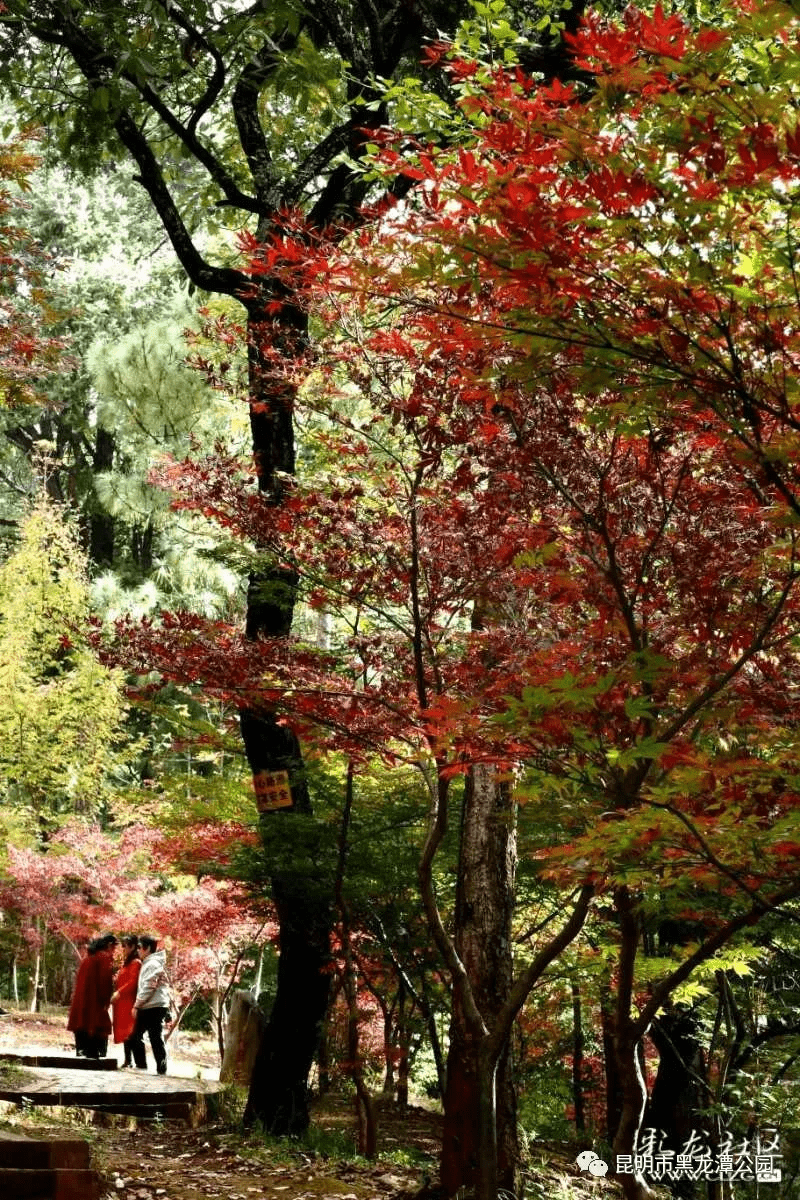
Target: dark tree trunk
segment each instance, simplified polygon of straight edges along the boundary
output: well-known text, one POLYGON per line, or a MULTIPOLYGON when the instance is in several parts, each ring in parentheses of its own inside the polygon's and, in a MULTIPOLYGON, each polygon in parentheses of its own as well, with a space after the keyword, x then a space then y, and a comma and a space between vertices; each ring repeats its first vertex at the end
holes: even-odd
POLYGON ((398 1107, 405 1110, 408 1106, 409 1096, 411 1032, 407 998, 402 993, 399 1000, 397 1021, 399 1054, 396 1098, 398 1107))
POLYGON ((135 525, 131 535, 131 553, 134 561, 141 572, 146 575, 152 570, 153 562, 153 543, 154 531, 152 523, 148 521, 145 525, 135 525))
MULTIPOLYGON (((641 901, 623 884, 615 889, 614 902, 619 931, 619 949, 618 972, 611 1038, 611 1060, 618 1087, 619 1116, 612 1144, 615 1155, 635 1154, 647 1102, 647 1090, 642 1067, 641 1045, 642 1033, 633 1014, 633 1002, 636 958, 642 933, 641 901)), ((621 1174, 617 1177, 626 1200, 653 1200, 654 1194, 643 1174, 637 1169, 631 1174, 621 1174)))
MULTIPOLYGON (((511 928, 515 890, 516 843, 511 789, 490 767, 475 767, 465 782, 455 921, 455 946, 468 974, 478 1008, 490 1029, 509 995, 513 971, 511 928)), ((445 1094, 441 1181, 445 1195, 454 1195, 460 1188, 474 1186, 481 1154, 489 1151, 485 1144, 490 1116, 486 1106, 494 1107, 498 1185, 514 1194, 518 1156, 515 1092, 511 1067, 510 1042, 501 1055, 493 1079, 488 1077, 482 1054, 486 1038, 476 1037, 465 1018, 458 986, 454 990, 445 1094)))
MULTIPOLYGON (((620 1117, 613 1145, 615 1154, 630 1154, 634 1152, 643 1123, 647 1094, 645 1083, 641 1069, 638 1043, 623 1035, 615 1038, 615 1050, 620 1087, 621 1107, 620 1117)), ((633 1174, 624 1174, 617 1176, 626 1200, 654 1200, 655 1195, 644 1176, 637 1172, 633 1174)))
POLYGON ((665 1133, 667 1146, 678 1152, 693 1130, 703 1130, 706 1126, 704 1115, 708 1097, 705 1060, 698 1035, 698 1023, 696 1014, 692 1012, 665 1011, 653 1023, 648 1033, 659 1054, 659 1065, 647 1108, 646 1125, 665 1133))
POLYGON ((323 1020, 317 1052, 318 1076, 318 1091, 320 1096, 324 1096, 330 1091, 332 1084, 331 1072, 333 1061, 331 1046, 332 1040, 331 1036, 333 1017, 341 987, 341 980, 339 976, 332 976, 332 981, 328 993, 327 1009, 323 1020))
POLYGON ((582 1024, 582 1010, 580 989, 574 982, 571 987, 572 999, 573 1029, 572 1081, 574 1116, 576 1132, 583 1133, 586 1127, 583 1088, 584 1038, 582 1024))
MULTIPOLYGON (((694 1130, 711 1135, 710 1123, 704 1113, 708 1099, 705 1058, 698 1036, 698 1021, 695 1013, 666 1010, 651 1024, 649 1036, 659 1053, 659 1065, 645 1113, 644 1127, 658 1131, 658 1144, 679 1154, 694 1130)), ((680 1178, 671 1185, 675 1197, 689 1198, 706 1193, 706 1187, 687 1178, 680 1178)), ((711 1184, 708 1195, 714 1190, 711 1184)))
POLYGON ((273 878, 273 895, 280 924, 280 950, 276 998, 256 1059, 244 1118, 246 1124, 259 1124, 273 1135, 295 1135, 303 1132, 309 1125, 307 1080, 316 1052, 327 1007, 329 976, 323 969, 329 958, 330 912, 320 908, 313 895, 309 902, 303 878, 288 873, 281 878, 273 878))
MULTIPOLYGON (((395 1019, 397 1008, 396 1003, 390 1005, 376 996, 382 1009, 383 1025, 384 1061, 384 1075, 381 1090, 383 1096, 389 1098, 393 1097, 395 1089, 395 1045, 394 1041, 395 1019)), ((400 988, 403 986, 401 981, 400 988)))
MULTIPOLYGON (((88 553, 91 562, 99 566, 111 566, 114 562, 115 540, 115 519, 108 513, 101 509, 95 500, 94 510, 89 515, 89 538, 88 553)), ((115 445, 113 436, 101 427, 97 429, 92 465, 93 474, 112 470, 115 445)))
POLYGON ((615 1017, 609 979, 605 979, 601 985, 600 1010, 604 1069, 605 1077, 606 1139, 609 1144, 613 1143, 619 1124, 622 1107, 621 1092, 614 1041, 615 1017))
MULTIPOLYGON (((332 894, 288 867, 273 869, 271 885, 280 925, 277 993, 254 1068, 245 1115, 246 1124, 258 1123, 275 1136, 301 1133, 309 1124, 307 1080, 320 1040, 328 1005, 332 894)), ((259 490, 269 504, 280 504, 287 478, 294 472, 294 447, 292 418, 293 392, 263 356, 266 333, 274 348, 276 327, 289 358, 306 331, 303 315, 287 305, 278 317, 269 320, 256 307, 249 315, 248 334, 252 435, 259 490)), ((274 842, 275 822, 289 820, 291 811, 312 814, 299 742, 293 732, 268 711, 248 707, 240 713, 241 734, 256 787, 265 772, 287 772, 292 796, 292 808, 262 815, 262 831, 266 841, 274 842)), ((250 578, 245 635, 256 642, 260 637, 286 637, 290 632, 298 578, 288 569, 266 565, 262 574, 250 578)))

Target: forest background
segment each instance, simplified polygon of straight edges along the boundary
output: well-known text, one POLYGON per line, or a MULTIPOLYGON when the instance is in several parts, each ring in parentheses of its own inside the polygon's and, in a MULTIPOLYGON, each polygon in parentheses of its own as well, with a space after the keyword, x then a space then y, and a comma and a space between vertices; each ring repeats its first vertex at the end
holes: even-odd
MULTIPOLYGON (((252 983, 269 1017, 245 1117, 283 1134, 305 1129, 310 1064, 322 1088, 338 1077, 355 1092, 362 1150, 375 1151, 374 1090, 408 1101, 409 1081, 444 1103, 440 1194, 522 1192, 527 1138, 556 1137, 630 1156, 644 1127, 661 1130, 674 1154, 696 1130, 719 1157, 729 1138, 781 1140, 788 1196, 796 1173, 796 742, 796 333, 797 28, 788 4, 623 15, 524 9, 492 4, 313 6, 8 4, 0 19, 6 99, 2 519, 6 545, 0 579, 0 740, 8 850, 3 872, 3 963, 10 997, 64 1004, 82 939, 99 928, 144 925, 166 938, 185 1021, 212 1020, 221 1048, 232 990, 252 983), (98 623, 117 623, 111 648, 98 623)), ((619 1176, 633 1200, 651 1194, 643 1171, 619 1176)))

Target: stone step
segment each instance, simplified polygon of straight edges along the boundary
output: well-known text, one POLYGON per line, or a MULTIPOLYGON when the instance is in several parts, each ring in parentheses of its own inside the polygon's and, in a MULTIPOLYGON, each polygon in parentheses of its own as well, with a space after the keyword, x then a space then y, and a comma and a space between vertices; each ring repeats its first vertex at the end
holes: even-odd
POLYGON ((87 1170, 90 1165, 90 1147, 86 1141, 77 1139, 58 1139, 48 1140, 20 1137, 11 1139, 3 1135, 0 1139, 0 1169, 10 1169, 32 1170, 62 1168, 77 1170, 87 1170))
POLYGON ((76 1070, 113 1071, 118 1069, 118 1064, 115 1058, 88 1059, 81 1057, 62 1055, 48 1055, 3 1053, 0 1057, 0 1063, 7 1062, 22 1066, 76 1070))
POLYGON ((14 1200, 100 1200, 100 1186, 98 1176, 92 1170, 54 1169, 36 1169, 26 1170, 10 1168, 0 1168, 0 1194, 14 1200))
POLYGON ((3 1134, 0 1138, 0 1195, 10 1200, 100 1200, 100 1183, 96 1172, 90 1169, 90 1147, 86 1141, 75 1139, 39 1139, 3 1134))
POLYGON ((0 1088, 0 1099, 20 1104, 53 1107, 79 1107, 100 1108, 110 1104, 123 1103, 134 1107, 172 1103, 195 1104, 198 1099, 198 1090, 178 1089, 160 1092, 144 1090, 129 1090, 114 1092, 107 1090, 71 1090, 64 1088, 56 1090, 49 1087, 31 1086, 23 1091, 0 1088))
POLYGON ((129 1116, 145 1121, 174 1120, 183 1121, 194 1126, 201 1123, 205 1115, 205 1105, 171 1100, 160 1103, 156 1103, 152 1102, 134 1104, 123 1102, 92 1105, 92 1109, 96 1113, 118 1116, 129 1116))

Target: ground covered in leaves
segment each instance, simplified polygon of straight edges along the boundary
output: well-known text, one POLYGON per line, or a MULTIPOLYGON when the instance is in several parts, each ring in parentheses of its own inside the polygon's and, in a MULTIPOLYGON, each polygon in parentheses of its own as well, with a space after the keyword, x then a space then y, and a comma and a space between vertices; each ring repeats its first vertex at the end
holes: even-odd
MULTIPOLYGON (((324 1196, 344 1200, 410 1200, 428 1179, 435 1178, 442 1119, 437 1112, 415 1105, 404 1111, 385 1103, 379 1110, 379 1158, 369 1163, 355 1155, 353 1143, 355 1120, 351 1102, 341 1096, 327 1097, 313 1106, 311 1131, 304 1140, 278 1141, 244 1133, 239 1122, 245 1094, 232 1088, 224 1092, 220 1121, 193 1130, 178 1122, 139 1122, 127 1117, 103 1117, 100 1125, 92 1114, 82 1109, 6 1111, 0 1128, 33 1136, 83 1137, 92 1143, 94 1165, 102 1174, 102 1200, 316 1200, 324 1196)), ((526 1196, 531 1200, 584 1200, 601 1195, 604 1200, 615 1200, 619 1190, 608 1181, 581 1177, 570 1155, 555 1147, 532 1148, 526 1196)), ((0 1051, 22 1053, 49 1048, 53 1053, 70 1049, 62 1015, 8 1014, 0 1019, 0 1051)), ((213 1074, 216 1059, 212 1041, 184 1034, 173 1048, 171 1070, 189 1077, 213 1074)))
MULTIPOLYGON (((223 1200, 313 1200, 319 1197, 336 1197, 340 1200, 379 1200, 413 1194, 421 1184, 425 1166, 410 1164, 408 1144, 399 1155, 387 1154, 370 1164, 347 1153, 346 1140, 334 1126, 341 1115, 338 1104, 326 1106, 327 1118, 316 1124, 307 1144, 270 1142, 244 1136, 239 1129, 217 1125, 193 1131, 170 1124, 157 1128, 98 1130, 93 1135, 98 1163, 106 1168, 106 1197, 134 1197, 138 1200, 204 1200, 215 1196, 223 1200)), ((404 1137, 416 1128, 419 1142, 428 1144, 433 1166, 436 1143, 429 1121, 410 1116, 401 1123, 404 1137)), ((424 1159, 425 1149, 416 1152, 424 1159)))

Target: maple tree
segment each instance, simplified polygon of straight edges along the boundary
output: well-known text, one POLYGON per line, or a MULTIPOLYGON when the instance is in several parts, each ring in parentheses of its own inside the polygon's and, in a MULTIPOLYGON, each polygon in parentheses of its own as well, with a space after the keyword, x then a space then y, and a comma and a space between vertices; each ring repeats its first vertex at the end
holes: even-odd
POLYGON ((76 817, 72 817, 53 832, 44 847, 8 845, 0 879, 0 902, 5 913, 19 921, 26 953, 31 960, 31 1012, 38 1007, 40 985, 46 990, 46 950, 49 943, 66 949, 69 977, 89 938, 113 928, 130 927, 147 891, 148 881, 142 873, 147 862, 148 831, 133 828, 117 838, 76 817))
POLYGON ((135 925, 149 888, 155 885, 146 876, 156 832, 134 826, 117 836, 74 818, 63 824, 53 838, 46 853, 36 848, 9 846, 2 880, 4 908, 19 913, 26 925, 26 935, 36 944, 35 927, 40 918, 46 931, 64 938, 77 953, 88 937, 104 929, 135 925))
POLYGON ((246 967, 252 966, 252 956, 267 939, 277 939, 277 927, 270 913, 259 914, 253 910, 252 902, 240 886, 227 882, 205 879, 196 885, 153 896, 139 918, 146 926, 163 932, 170 957, 170 978, 177 1009, 176 1024, 197 995, 204 997, 209 1005, 221 1063, 225 1048, 225 1032, 231 995, 246 967))
MULTIPOLYGON (((87 938, 101 930, 155 932, 168 948, 170 977, 176 1010, 175 1027, 192 1001, 200 995, 209 1001, 221 1057, 229 996, 258 945, 278 933, 271 912, 258 913, 239 884, 207 878, 195 882, 176 868, 173 846, 168 854, 169 841, 155 828, 137 824, 113 833, 75 818, 65 822, 50 840, 46 850, 9 845, 0 881, 0 901, 5 912, 19 918, 28 949, 37 956, 47 937, 63 940, 77 958, 87 938)), ((219 830, 214 839, 215 848, 220 846, 219 830)))
MULTIPOLYGON (((279 319, 290 333, 303 327, 304 315, 272 283, 230 266, 227 246, 216 256, 193 233, 203 209, 204 224, 234 212, 263 235, 280 223, 280 208, 288 202, 304 206, 312 222, 323 226, 336 211, 353 210, 364 197, 363 179, 351 162, 363 153, 363 127, 380 123, 375 76, 391 77, 406 57, 408 46, 452 19, 450 5, 417 4, 411 20, 404 3, 369 4, 256 6, 158 3, 140 12, 125 4, 9 1, 0 14, 0 52, 4 81, 23 108, 47 111, 64 153, 84 169, 104 154, 116 160, 121 150, 136 164, 137 178, 163 226, 178 263, 194 286, 241 301, 253 336, 248 350, 251 429, 258 487, 275 505, 282 501, 284 475, 293 473, 295 458, 291 395, 261 362, 256 335, 267 305, 280 297, 279 319), (285 146, 286 104, 291 99, 292 145, 285 146)), ((252 1109, 275 1132, 297 1132, 307 1125, 306 1080, 328 994, 323 984, 330 928, 329 902, 311 905, 299 882, 284 872, 273 881, 282 929, 282 962, 279 993, 251 1090, 252 1109)), ((291 773, 294 809, 303 814, 310 810, 299 744, 271 713, 242 711, 241 730, 253 775, 277 769, 291 773)), ((295 577, 264 562, 262 576, 251 581, 246 628, 249 635, 288 633, 295 599, 295 577)))
MULTIPOLYGON (((453 27, 471 10, 459 0, 364 0, 256 5, 157 2, 140 12, 126 3, 7 0, 0 15, 0 69, 9 92, 25 113, 46 112, 53 139, 67 159, 84 171, 122 151, 136 164, 136 178, 162 224, 177 260, 194 287, 234 298, 244 306, 248 327, 249 409, 257 487, 268 502, 280 507, 295 467, 294 392, 261 354, 262 325, 280 325, 288 341, 306 330, 306 314, 279 278, 231 266, 224 238, 220 254, 194 230, 248 222, 260 240, 283 227, 285 206, 303 210, 313 228, 321 229, 346 213, 355 214, 373 182, 359 167, 370 133, 386 120, 391 101, 385 85, 416 65, 424 40, 453 27)), ((272 882, 282 929, 282 958, 279 991, 252 1084, 249 1114, 277 1132, 298 1132, 307 1125, 306 1080, 328 996, 322 981, 328 957, 332 898, 319 895, 313 907, 301 880, 282 872, 272 882)), ((280 770, 289 773, 293 811, 306 815, 311 809, 302 756, 292 730, 263 706, 241 710, 241 731, 253 777, 280 770)), ((291 628, 298 579, 264 555, 248 589, 246 631, 251 638, 285 636, 291 628)), ((432 88, 394 89, 393 103, 426 129, 449 107, 434 96, 447 90, 440 79, 432 88)), ((550 75, 564 66, 557 14, 545 3, 546 46, 531 49, 531 60, 550 75)), ((585 0, 566 5, 567 21, 574 22, 585 0)), ((504 15, 506 6, 494 4, 482 16, 504 15)), ((393 191, 406 191, 410 180, 395 181, 393 191)))
POLYGON ((32 150, 33 132, 29 131, 0 144, 0 214, 3 224, 0 242, 0 405, 13 406, 29 403, 36 397, 42 378, 64 367, 64 343, 46 332, 56 319, 48 300, 46 282, 47 258, 27 228, 23 197, 28 185, 28 179, 38 160, 32 150))
MULTIPOLYGON (((330 652, 283 640, 254 649, 191 618, 172 618, 144 654, 167 673, 190 669, 221 695, 275 708, 295 728, 355 757, 374 750, 421 769, 431 813, 418 881, 433 937, 451 974, 471 1073, 444 1111, 469 1111, 475 1136, 463 1162, 442 1161, 446 1195, 472 1177, 481 1200, 497 1193, 492 1079, 524 997, 584 922, 593 892, 601 895, 617 950, 612 979, 611 1044, 619 1104, 614 1150, 623 1155, 634 1147, 646 1101, 636 1056, 648 1024, 677 988, 739 933, 798 894, 785 869, 797 856, 795 693, 797 596, 796 297, 792 220, 799 159, 793 122, 797 25, 791 12, 777 4, 729 6, 713 29, 694 31, 676 15, 630 13, 617 25, 591 16, 570 40, 579 66, 597 78, 591 95, 558 82, 541 87, 522 73, 452 63, 476 126, 472 143, 451 154, 386 142, 383 167, 420 180, 420 203, 378 220, 344 247, 314 242, 307 230, 249 247, 258 268, 300 293, 333 333, 286 372, 308 414, 307 436, 324 447, 329 465, 290 487, 279 509, 244 491, 239 464, 222 458, 166 472, 180 505, 197 506, 295 571, 308 603, 336 614, 342 637, 330 652), (562 843, 533 849, 543 874, 577 897, 558 935, 541 938, 492 1015, 476 1005, 472 979, 443 923, 431 866, 445 831, 453 780, 467 771, 496 806, 482 833, 513 820, 515 806, 559 812, 562 843), (644 984, 637 976, 642 931, 664 905, 696 915, 703 936, 681 948, 644 984)), ((262 353, 275 371, 286 360, 286 338, 270 344, 266 327, 262 353)), ((620 1178, 631 1200, 649 1195, 648 1181, 634 1173, 620 1178)), ((479 869, 461 852, 467 900, 479 869)), ((514 854, 509 841, 487 854, 514 854)))

